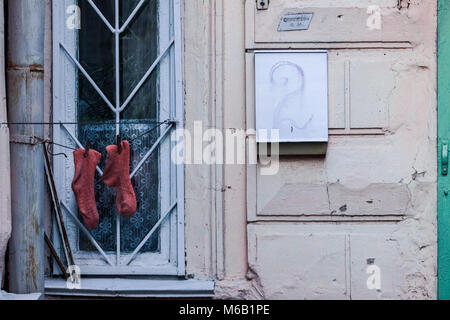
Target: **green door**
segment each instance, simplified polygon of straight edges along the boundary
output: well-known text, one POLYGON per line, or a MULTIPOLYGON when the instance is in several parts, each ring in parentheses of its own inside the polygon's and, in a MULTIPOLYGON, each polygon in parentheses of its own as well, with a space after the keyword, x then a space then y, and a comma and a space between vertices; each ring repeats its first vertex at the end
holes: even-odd
POLYGON ((439 299, 450 300, 450 174, 448 168, 448 154, 450 138, 450 34, 450 0, 439 0, 438 19, 438 120, 438 251, 438 295, 439 299))

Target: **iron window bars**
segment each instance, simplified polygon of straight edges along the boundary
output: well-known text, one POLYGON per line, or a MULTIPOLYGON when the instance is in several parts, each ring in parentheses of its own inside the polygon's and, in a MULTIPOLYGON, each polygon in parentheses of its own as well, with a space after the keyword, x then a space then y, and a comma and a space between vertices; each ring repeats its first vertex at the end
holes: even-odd
MULTIPOLYGON (((170 2, 170 8, 174 23, 171 38, 159 53, 157 57, 122 104, 120 100, 120 36, 134 19, 141 8, 147 0, 141 0, 136 6, 121 27, 119 17, 119 0, 114 0, 114 25, 113 27, 92 0, 86 0, 107 27, 114 34, 115 54, 115 101, 111 102, 76 58, 62 41, 57 44, 63 55, 69 59, 89 82, 109 108, 115 115, 115 129, 116 135, 120 135, 120 116, 133 98, 161 62, 167 57, 173 47, 175 63, 174 80, 170 85, 175 87, 174 92, 174 101, 169 104, 170 114, 175 119, 170 119, 159 137, 136 166, 130 174, 130 178, 134 177, 156 149, 176 127, 182 127, 183 123, 182 117, 181 86, 181 67, 180 25, 180 0, 161 0, 170 2)), ((116 214, 116 262, 112 261, 65 201, 60 201, 62 206, 77 226, 81 230, 110 267, 120 267, 130 265, 144 245, 170 215, 176 210, 177 214, 176 221, 177 237, 176 241, 177 249, 177 275, 184 275, 184 218, 183 214, 184 192, 183 188, 184 174, 182 165, 177 165, 176 172, 176 196, 167 209, 163 211, 156 223, 127 258, 125 263, 121 263, 120 240, 120 214, 116 214)), ((60 126, 64 131, 78 147, 83 148, 82 144, 66 125, 61 122, 60 126)), ((96 170, 100 176, 104 173, 97 165, 96 170)))

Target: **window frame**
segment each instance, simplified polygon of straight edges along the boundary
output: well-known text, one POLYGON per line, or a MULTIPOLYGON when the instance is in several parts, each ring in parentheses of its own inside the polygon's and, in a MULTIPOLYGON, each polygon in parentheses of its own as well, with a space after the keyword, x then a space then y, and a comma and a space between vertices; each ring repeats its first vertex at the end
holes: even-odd
MULTIPOLYGON (((139 254, 139 258, 145 258, 139 266, 108 266, 105 262, 101 263, 103 258, 96 252, 91 254, 83 251, 78 257, 74 249, 74 259, 84 262, 80 266, 82 275, 170 275, 185 276, 184 197, 184 165, 170 163, 171 135, 175 129, 184 129, 184 112, 182 66, 181 5, 181 0, 171 0, 169 6, 172 13, 173 33, 173 43, 166 56, 168 61, 167 66, 173 79, 171 85, 168 89, 174 105, 171 109, 174 122, 160 146, 166 148, 168 152, 168 158, 172 171, 176 173, 176 177, 171 177, 169 181, 170 189, 176 191, 174 195, 168 194, 176 204, 172 211, 161 225, 161 229, 170 234, 166 246, 168 250, 161 259, 161 255, 152 253, 139 254), (167 257, 170 263, 165 263, 167 257)), ((77 43, 76 36, 76 30, 69 30, 66 26, 68 15, 66 10, 68 6, 77 4, 77 0, 53 1, 53 116, 54 122, 65 121, 76 121, 77 95, 74 85, 77 74, 77 68, 64 51, 60 44, 67 45, 75 56, 77 43), (67 116, 68 112, 72 115, 72 119, 67 116)), ((72 170, 63 159, 54 158, 54 165, 55 181, 61 199, 66 200, 67 195, 60 191, 66 192, 69 187, 66 174, 72 170)), ((72 145, 74 140, 70 136, 70 129, 66 131, 63 125, 55 125, 53 129, 53 137, 56 142, 72 145)), ((69 233, 79 232, 68 212, 67 207, 63 203, 62 208, 65 223, 69 233)), ((53 235, 55 246, 63 256, 63 248, 58 235, 56 223, 53 223, 53 235)), ((55 145, 54 153, 68 151, 55 145)), ((54 265, 53 274, 59 274, 59 270, 54 265)), ((160 216, 164 215, 165 207, 161 208, 160 216)), ((114 255, 111 255, 110 260, 114 261, 114 255)), ((67 162, 74 162, 70 157, 67 162)), ((153 0, 142 0, 141 3, 153 0)), ((71 199, 72 207, 74 199, 71 199)))

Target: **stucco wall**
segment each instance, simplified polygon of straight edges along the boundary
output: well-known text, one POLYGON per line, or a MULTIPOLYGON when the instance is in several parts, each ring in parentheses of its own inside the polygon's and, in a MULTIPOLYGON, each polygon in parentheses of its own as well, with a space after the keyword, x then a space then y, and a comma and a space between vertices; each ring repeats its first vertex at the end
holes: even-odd
MULTIPOLYGON (((2 186, 0 189, 0 291, 2 287, 5 265, 4 259, 8 241, 10 237, 11 229, 11 205, 10 182, 9 140, 9 130, 7 125, 0 125, 0 144, 4 150, 0 154, 0 181, 2 181, 2 186)), ((4 28, 3 0, 0 0, 0 122, 7 122, 6 103, 5 80, 5 73, 4 28)))
POLYGON ((273 176, 260 176, 258 166, 234 165, 228 166, 187 165, 186 170, 186 199, 187 271, 199 278, 219 277, 215 292, 218 298, 294 298, 302 299, 436 298, 436 83, 436 1, 402 1, 402 9, 397 8, 397 0, 362 1, 332 1, 287 0, 272 2, 268 11, 256 12, 254 1, 216 1, 212 3, 187 0, 184 8, 186 120, 188 128, 196 120, 202 120, 208 125, 227 128, 254 128, 253 51, 262 48, 285 49, 292 48, 325 49, 329 50, 329 107, 330 139, 325 157, 294 156, 281 158, 279 173, 273 176), (315 12, 317 21, 304 33, 281 34, 275 30, 281 13, 305 9, 315 12), (365 23, 371 14, 366 11, 370 5, 379 5, 382 25, 380 30, 369 30, 365 23), (378 266, 382 289, 368 289, 367 282, 372 265, 378 266))

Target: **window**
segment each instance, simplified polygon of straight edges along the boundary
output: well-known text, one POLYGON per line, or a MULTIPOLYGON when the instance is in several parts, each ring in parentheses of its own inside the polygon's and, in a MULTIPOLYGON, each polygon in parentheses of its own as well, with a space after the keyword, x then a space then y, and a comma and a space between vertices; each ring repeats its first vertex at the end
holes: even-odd
MULTIPOLYGON (((53 27, 54 95, 53 112, 54 122, 61 123, 54 126, 54 141, 65 146, 82 147, 89 138, 92 148, 102 153, 95 180, 95 192, 100 221, 97 228, 89 232, 83 225, 71 187, 74 170, 72 155, 54 157, 54 173, 74 260, 81 270, 82 275, 184 275, 183 166, 174 164, 170 158, 172 146, 170 135, 175 129, 183 126, 183 107, 181 91, 180 18, 180 0, 66 0, 53 2, 53 27), (106 161, 106 146, 115 143, 117 135, 129 141, 131 153, 130 173, 138 205, 136 214, 130 218, 122 217, 116 211, 114 190, 102 183, 101 177, 106 161)), ((54 153, 67 153, 67 149, 56 145, 54 153)), ((55 242, 59 241, 55 225, 55 242)))

